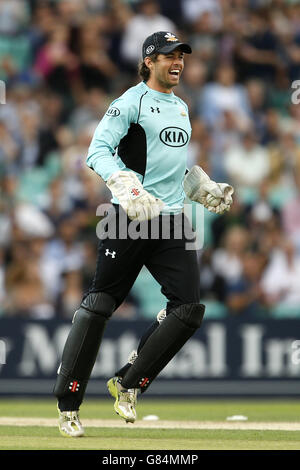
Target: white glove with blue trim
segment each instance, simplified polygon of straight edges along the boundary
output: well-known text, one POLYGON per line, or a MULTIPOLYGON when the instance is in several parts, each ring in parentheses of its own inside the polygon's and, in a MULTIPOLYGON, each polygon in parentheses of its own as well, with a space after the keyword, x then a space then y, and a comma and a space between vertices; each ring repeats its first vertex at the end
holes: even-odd
POLYGON ((230 209, 233 201, 232 196, 234 191, 233 187, 225 183, 217 183, 211 180, 202 168, 198 166, 193 166, 191 170, 187 174, 184 179, 184 189, 187 196, 190 199, 201 204, 210 211, 218 214, 222 214, 230 209))

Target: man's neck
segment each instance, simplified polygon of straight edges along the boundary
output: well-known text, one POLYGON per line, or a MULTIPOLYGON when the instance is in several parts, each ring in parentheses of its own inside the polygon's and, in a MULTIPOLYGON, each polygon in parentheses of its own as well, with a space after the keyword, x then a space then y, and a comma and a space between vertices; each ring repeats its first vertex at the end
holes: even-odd
POLYGON ((146 83, 148 87, 152 89, 161 93, 170 94, 173 92, 173 87, 169 88, 164 87, 163 85, 156 81, 152 80, 151 81, 151 77, 146 83))

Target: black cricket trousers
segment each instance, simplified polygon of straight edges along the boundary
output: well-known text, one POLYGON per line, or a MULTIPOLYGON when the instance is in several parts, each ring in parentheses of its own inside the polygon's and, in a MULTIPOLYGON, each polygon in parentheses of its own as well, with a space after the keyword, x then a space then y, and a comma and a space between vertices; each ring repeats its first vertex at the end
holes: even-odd
POLYGON ((125 299, 144 265, 160 285, 162 294, 167 298, 167 314, 171 308, 186 304, 200 302, 200 292, 199 269, 196 249, 191 249, 195 235, 187 218, 183 213, 172 215, 161 215, 155 219, 141 222, 131 221, 127 216, 121 206, 113 204, 107 214, 101 222, 100 239, 98 246, 98 250, 95 274, 89 290, 84 296, 96 292, 104 292, 111 295, 116 301, 116 310, 125 299))

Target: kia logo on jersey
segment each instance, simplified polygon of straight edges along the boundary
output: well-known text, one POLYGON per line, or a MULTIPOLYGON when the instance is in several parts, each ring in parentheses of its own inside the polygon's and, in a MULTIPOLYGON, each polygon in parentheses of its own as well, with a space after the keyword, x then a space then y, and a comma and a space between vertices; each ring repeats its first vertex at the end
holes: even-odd
POLYGON ((169 127, 165 128, 161 131, 159 136, 161 141, 165 144, 172 147, 181 147, 187 144, 187 143, 189 139, 188 133, 183 129, 176 127, 169 127))

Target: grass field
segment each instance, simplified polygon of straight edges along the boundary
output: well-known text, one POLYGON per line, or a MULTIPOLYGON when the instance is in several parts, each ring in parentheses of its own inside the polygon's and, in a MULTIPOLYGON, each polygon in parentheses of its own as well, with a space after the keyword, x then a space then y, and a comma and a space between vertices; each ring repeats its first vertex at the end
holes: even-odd
POLYGON ((139 450, 300 450, 300 401, 262 400, 257 401, 209 400, 141 400, 138 406, 138 421, 134 424, 127 424, 115 415, 113 409, 113 401, 109 399, 103 400, 86 400, 81 409, 81 419, 86 431, 85 437, 78 439, 63 438, 58 432, 56 406, 54 400, 0 400, 0 450, 139 450), (230 422, 225 419, 233 415, 243 415, 248 417, 248 421, 238 422, 230 422), (160 418, 156 421, 144 421, 143 417, 155 414, 160 418))

